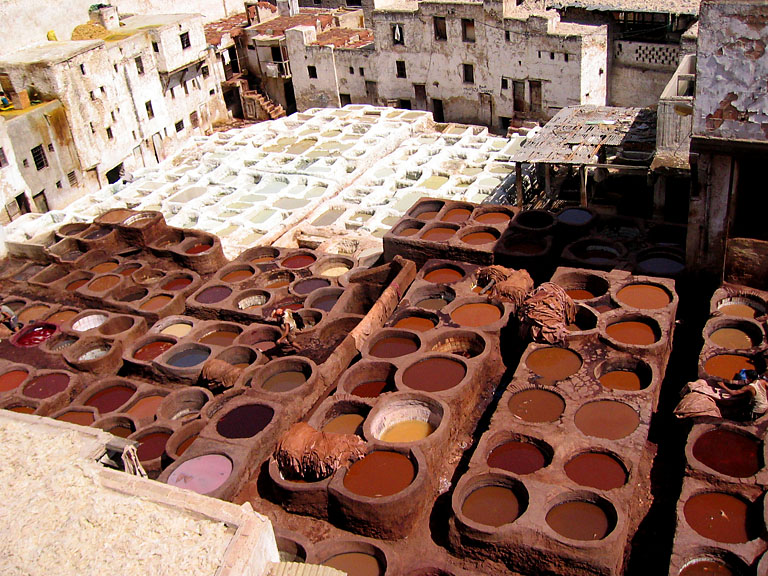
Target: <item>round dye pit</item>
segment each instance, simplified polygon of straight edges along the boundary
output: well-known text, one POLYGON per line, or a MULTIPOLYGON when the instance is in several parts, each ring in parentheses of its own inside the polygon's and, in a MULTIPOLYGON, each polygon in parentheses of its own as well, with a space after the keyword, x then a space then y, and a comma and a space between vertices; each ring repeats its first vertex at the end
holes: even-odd
POLYGON ((461 237, 461 241, 466 244, 471 245, 481 245, 490 243, 494 242, 499 238, 496 234, 489 232, 483 231, 478 232, 474 232, 461 237))
POLYGON ((341 294, 327 294, 318 297, 311 302, 311 307, 317 309, 322 310, 325 312, 330 312, 331 310, 337 302, 341 294))
POLYGON ((439 211, 440 210, 427 210, 413 216, 422 220, 427 220, 434 219, 437 215, 439 211))
POLYGON ((596 295, 590 291, 585 289, 569 289, 565 292, 574 300, 588 300, 596 297, 596 295))
POLYGON ((7 392, 15 389, 22 384, 29 374, 26 370, 17 369, 6 372, 0 376, 0 392, 7 392))
POLYGON ((134 388, 121 385, 116 385, 104 389, 94 394, 87 399, 84 404, 95 408, 102 414, 111 412, 123 405, 133 396, 136 391, 134 388))
POLYGON ((421 236, 422 240, 439 243, 441 242, 445 242, 455 235, 456 230, 451 228, 439 227, 434 227, 424 232, 421 236))
POLYGON ((519 500, 511 488, 500 486, 484 486, 475 490, 467 497, 462 505, 462 514, 470 520, 484 525, 496 527, 514 522, 522 512, 519 500))
POLYGON ((108 228, 99 227, 91 231, 91 232, 84 236, 84 239, 89 240, 94 240, 102 238, 112 231, 108 228))
POLYGON ((224 414, 216 425, 216 429, 219 434, 225 438, 235 439, 240 438, 250 438, 261 432, 271 421, 274 415, 274 410, 268 406, 260 404, 246 404, 237 407, 224 414))
POLYGON ((223 286, 214 286, 203 290, 196 297, 197 302, 204 304, 211 304, 223 301, 231 295, 232 291, 229 287, 223 286))
POLYGON ((713 331, 709 336, 709 340, 714 344, 721 347, 729 349, 747 349, 754 346, 752 339, 746 332, 737 328, 725 327, 713 331))
POLYGON ((708 375, 726 380, 732 380, 736 374, 743 369, 750 370, 755 370, 755 363, 747 357, 733 354, 720 354, 711 357, 704 363, 704 370, 708 375))
POLYGON ((411 330, 418 332, 425 332, 435 327, 436 326, 436 322, 429 318, 413 315, 415 316, 406 316, 397 321, 393 326, 394 328, 411 330))
POLYGON ((111 272, 117 268, 119 264, 115 261, 106 261, 93 266, 89 270, 97 274, 101 274, 111 272))
POLYGON ((78 312, 74 310, 65 310, 54 313, 46 319, 46 322, 54 324, 60 325, 70 320, 76 316, 78 312))
POLYGON ((685 564, 677 576, 737 576, 737 573, 732 570, 729 566, 722 561, 710 558, 702 558, 693 560, 685 564))
POLYGON ((732 301, 726 301, 718 306, 718 311, 726 315, 742 318, 753 319, 758 316, 758 311, 752 306, 747 303, 732 301))
POLYGON ((322 431, 327 433, 348 434, 356 434, 362 437, 362 425, 365 419, 365 418, 362 414, 350 413, 348 414, 342 414, 331 419, 322 427, 322 431))
POLYGON ((18 320, 23 324, 27 324, 42 317, 46 313, 50 310, 50 306, 46 305, 33 305, 24 309, 18 316, 18 320))
POLYGON ((429 422, 415 419, 401 421, 394 424, 385 429, 380 435, 379 439, 385 442, 396 443, 405 443, 418 441, 426 438, 434 432, 434 428, 429 422))
POLYGON ((134 359, 145 362, 149 362, 156 358, 169 349, 174 345, 174 342, 170 341, 157 340, 144 345, 136 350, 133 355, 134 359))
POLYGON ((613 525, 605 511, 600 505, 585 501, 568 501, 554 507, 546 514, 546 522, 553 530, 565 537, 576 540, 587 541, 602 540, 612 531, 613 525))
POLYGON ((684 516, 689 526, 703 537, 720 542, 734 544, 747 542, 757 537, 758 531, 752 521, 748 502, 729 494, 714 492, 696 494, 688 499, 684 506, 684 516))
POLYGON ((167 484, 190 490, 200 494, 208 494, 219 488, 228 480, 232 473, 233 467, 232 461, 226 456, 219 454, 208 454, 193 458, 182 463, 168 476, 167 484))
POLYGON ((629 370, 616 369, 605 373, 598 379, 601 385, 605 388, 617 390, 632 391, 638 391, 648 386, 641 379, 640 375, 633 371, 629 370))
POLYGON ((81 278, 70 283, 66 285, 65 289, 68 291, 74 291, 83 286, 91 279, 89 278, 81 278))
POLYGON ((185 254, 194 255, 201 254, 208 251, 212 246, 211 244, 200 242, 201 243, 196 243, 191 246, 185 250, 185 254))
POLYGON ((640 309, 660 309, 664 308, 670 304, 671 298, 668 292, 663 288, 659 286, 650 284, 631 284, 624 287, 617 292, 616 299, 622 304, 640 309))
POLYGON ((348 576, 383 576, 385 571, 383 566, 375 556, 362 552, 348 552, 335 555, 323 562, 324 565, 347 573, 348 576))
POLYGON ((576 413, 574 419, 577 428, 587 436, 616 440, 623 438, 633 433, 640 423, 639 415, 633 408, 620 402, 605 400, 600 400, 583 405, 576 413))
POLYGON ((747 478, 756 474, 761 469, 761 444, 757 438, 726 429, 715 429, 704 433, 697 439, 692 448, 692 452, 695 459, 719 473, 738 478, 747 478))
POLYGON ((533 372, 545 380, 554 381, 562 380, 578 372, 582 365, 581 357, 575 352, 569 349, 556 347, 539 348, 531 352, 526 359, 526 365, 533 372))
POLYGON ((414 352, 418 350, 420 346, 419 340, 413 338, 398 336, 390 336, 379 340, 370 348, 369 355, 381 358, 394 358, 406 355, 414 352))
POLYGON ((166 444, 171 435, 169 431, 160 431, 147 434, 137 439, 139 444, 137 448, 137 456, 141 462, 147 462, 159 458, 164 454, 166 444))
POLYGON ((303 295, 308 294, 316 290, 329 287, 332 283, 328 280, 323 278, 311 278, 300 281, 293 285, 293 290, 296 294, 303 295))
POLYGON ((557 217, 558 222, 568 225, 575 226, 582 226, 589 223, 593 218, 592 212, 579 208, 567 208, 561 212, 557 217))
POLYGON ((85 316, 84 316, 77 320, 72 325, 72 330, 79 332, 83 332, 95 328, 97 328, 103 324, 108 320, 108 316, 101 314, 90 314, 85 316))
POLYGON ((223 347, 230 346, 239 335, 240 333, 236 331, 223 329, 224 330, 218 330, 207 334, 197 341, 202 344, 221 346, 223 347))
POLYGON ((466 368, 464 364, 451 358, 431 357, 417 362, 409 366, 402 374, 402 381, 404 385, 412 389, 427 392, 437 392, 451 389, 459 384, 464 378, 466 374, 466 368))
POLYGON ((171 291, 177 291, 182 290, 192 284, 192 278, 188 277, 175 277, 177 278, 172 278, 165 282, 161 287, 162 290, 171 291))
POLYGON ((61 373, 52 373, 39 376, 30 381, 24 388, 23 393, 28 397, 38 399, 42 399, 49 398, 65 390, 69 386, 70 378, 67 374, 61 373))
POLYGON ((45 323, 31 326, 22 330, 18 337, 14 341, 15 345, 22 347, 31 347, 38 346, 47 340, 56 332, 57 328, 56 325, 45 323))
POLYGON ((168 359, 167 363, 171 366, 178 368, 190 368, 202 364, 210 355, 210 350, 206 348, 187 348, 174 354, 168 359))
POLYGON ((660 254, 644 258, 639 257, 637 269, 639 273, 655 276, 673 276, 681 273, 685 269, 685 265, 681 257, 677 257, 671 254, 666 255, 660 254))
POLYGON ((304 372, 299 370, 287 370, 276 373, 270 376, 263 382, 262 387, 266 391, 282 393, 296 389, 305 383, 308 378, 304 372))
POLYGON ((464 222, 470 217, 471 213, 470 209, 462 208, 453 208, 455 209, 448 210, 445 214, 440 220, 444 222, 460 223, 464 222))
POLYGON ((315 256, 308 254, 297 254, 288 257, 281 262, 281 266, 285 268, 293 269, 297 269, 304 268, 313 264, 316 260, 315 256))
POLYGON ((143 397, 125 411, 129 415, 139 420, 148 418, 155 419, 157 411, 164 397, 160 395, 152 395, 143 397))
POLYGON ((514 416, 524 421, 532 423, 543 423, 554 422, 559 420, 565 408, 565 401, 558 395, 550 391, 539 389, 532 389, 519 392, 513 395, 510 399, 508 405, 510 410, 514 416))
POLYGON ((141 304, 139 308, 144 311, 149 312, 155 312, 162 309, 165 306, 172 301, 172 296, 164 295, 160 295, 154 296, 145 302, 141 304))
POLYGON ((118 273, 124 276, 128 276, 132 274, 141 268, 141 265, 137 264, 128 264, 123 267, 118 273))
POLYGON ((420 228, 414 227, 406 227, 396 232, 396 235, 405 237, 412 236, 416 234, 420 231, 420 228))
POLYGON ((344 478, 343 484, 348 490, 363 497, 376 498, 394 495, 408 487, 413 482, 416 472, 415 467, 408 456, 396 452, 382 451, 374 451, 352 465, 348 470, 344 478))
POLYGON ((564 470, 569 479, 582 486, 594 488, 601 490, 610 490, 624 486, 627 481, 627 472, 619 460, 608 454, 592 452, 587 452, 575 456, 565 464, 564 470))
POLYGON ((175 323, 167 326, 162 329, 160 333, 164 335, 179 337, 184 337, 190 332, 192 328, 192 324, 182 323, 175 323))
POLYGON ((64 413, 54 418, 57 420, 71 423, 84 426, 90 426, 95 420, 93 413, 88 411, 73 410, 64 413))
POLYGON ((4 408, 14 412, 26 414, 34 414, 36 408, 31 406, 19 405, 8 407, 4 408))
POLYGON ((350 270, 350 266, 343 264, 336 265, 331 265, 321 270, 320 273, 323 276, 333 278, 337 278, 350 270))
POLYGON ((230 283, 236 283, 244 281, 252 277, 254 273, 253 269, 247 268, 239 269, 233 270, 222 276, 222 281, 230 283))
POLYGON ((515 474, 524 475, 533 473, 549 464, 549 459, 540 448, 531 442, 516 440, 511 440, 493 449, 488 456, 487 461, 488 466, 504 470, 515 474))
POLYGON ((506 223, 510 221, 511 217, 510 215, 504 212, 498 212, 490 211, 482 214, 476 215, 474 218, 475 221, 484 224, 488 224, 493 225, 506 223))
POLYGON ((120 283, 121 279, 120 276, 110 275, 105 275, 96 278, 88 284, 88 289, 93 292, 103 292, 113 288, 120 283))
POLYGON ((176 453, 179 457, 184 454, 189 447, 197 440, 199 434, 192 434, 177 446, 176 453))
POLYGON ((477 327, 489 325, 499 320, 502 316, 502 312, 496 305, 482 302, 464 304, 458 307, 450 313, 452 321, 461 326, 468 327, 477 327))
POLYGON ((655 343, 658 339, 652 326, 646 322, 638 321, 622 321, 611 324, 606 327, 606 331, 607 335, 619 342, 630 345, 642 345, 646 346, 655 343))

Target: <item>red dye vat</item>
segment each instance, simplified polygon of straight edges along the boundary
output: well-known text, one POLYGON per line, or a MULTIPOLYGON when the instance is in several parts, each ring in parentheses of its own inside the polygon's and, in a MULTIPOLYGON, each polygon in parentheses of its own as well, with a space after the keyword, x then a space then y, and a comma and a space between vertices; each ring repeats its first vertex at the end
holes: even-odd
POLYGON ((56 373, 52 374, 48 374, 37 377, 30 382, 24 389, 24 394, 29 397, 39 399, 49 398, 63 391, 68 387, 70 380, 69 375, 62 373, 56 373))
POLYGON ((15 342, 16 345, 22 347, 30 347, 37 346, 49 339, 55 332, 57 328, 54 324, 36 324, 22 331, 15 342))

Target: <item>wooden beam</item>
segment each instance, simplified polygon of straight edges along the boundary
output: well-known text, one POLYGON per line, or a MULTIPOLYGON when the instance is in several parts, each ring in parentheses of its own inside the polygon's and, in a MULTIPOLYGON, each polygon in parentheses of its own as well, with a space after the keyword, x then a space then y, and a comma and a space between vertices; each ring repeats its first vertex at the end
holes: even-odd
POLYGON ((516 177, 515 181, 516 191, 516 204, 518 208, 522 209, 523 205, 523 193, 522 170, 522 163, 518 162, 515 165, 515 171, 516 177))
POLYGON ((579 168, 580 195, 580 203, 582 207, 588 207, 587 188, 587 170, 585 165, 581 165, 579 168))

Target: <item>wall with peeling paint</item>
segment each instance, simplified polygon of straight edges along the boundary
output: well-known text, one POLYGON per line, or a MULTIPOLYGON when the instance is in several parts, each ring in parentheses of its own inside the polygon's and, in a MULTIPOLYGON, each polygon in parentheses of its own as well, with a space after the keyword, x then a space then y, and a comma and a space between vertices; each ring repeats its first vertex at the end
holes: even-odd
POLYGON ((731 0, 724 2, 706 0, 701 4, 697 68, 697 86, 695 104, 694 137, 768 141, 768 53, 766 49, 768 42, 768 4, 762 0, 731 0))
MULTIPOLYGON (((8 202, 12 201, 20 194, 26 193, 29 197, 29 188, 23 178, 20 171, 10 138, 7 131, 7 124, 5 119, 0 115, 0 149, 2 149, 6 159, 7 165, 0 167, 0 201, 2 201, 2 206, 0 206, 0 223, 4 223, 8 221, 8 214, 4 208, 8 202)), ((3 254, 2 247, 0 247, 0 258, 3 254)))

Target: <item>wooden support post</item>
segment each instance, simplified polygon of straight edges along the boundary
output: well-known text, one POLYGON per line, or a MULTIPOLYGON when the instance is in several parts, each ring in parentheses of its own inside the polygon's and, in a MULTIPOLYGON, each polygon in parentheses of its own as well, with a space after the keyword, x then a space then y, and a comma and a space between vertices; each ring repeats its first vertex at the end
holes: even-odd
POLYGON ((582 207, 588 207, 587 186, 587 170, 585 165, 581 165, 579 168, 580 195, 580 202, 582 207))
POLYGON ((519 209, 523 209, 523 193, 522 170, 522 164, 519 162, 515 162, 515 171, 516 177, 515 181, 516 191, 516 204, 519 209))
POLYGON ((545 192, 548 199, 552 200, 551 174, 551 165, 547 163, 544 166, 545 170, 544 174, 545 186, 545 192))

